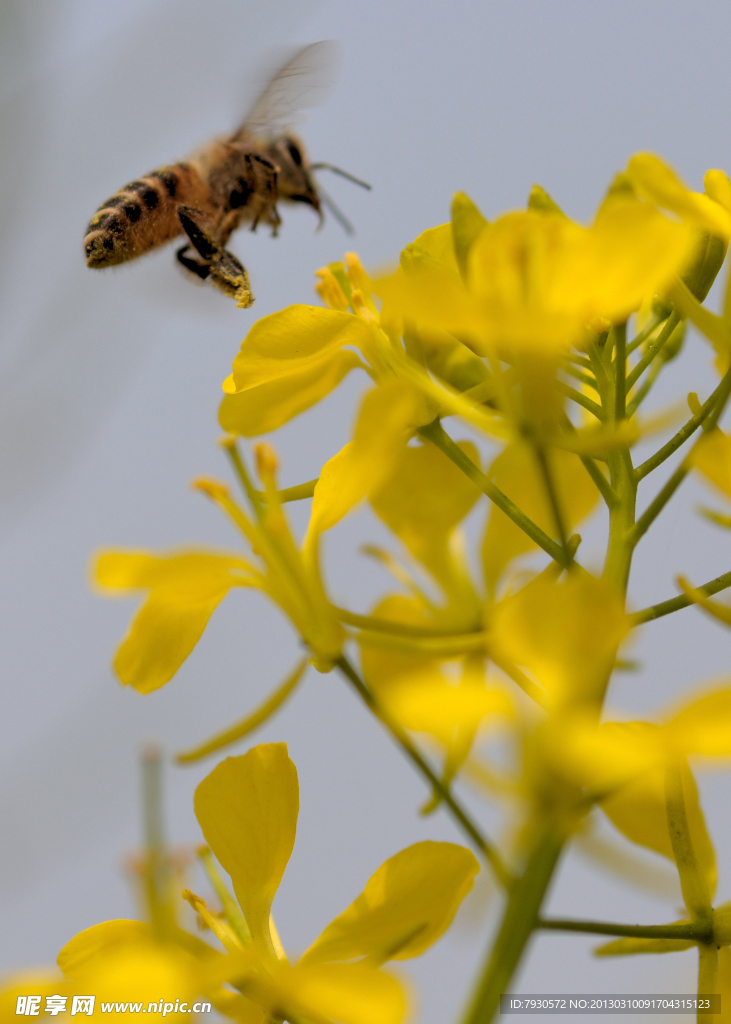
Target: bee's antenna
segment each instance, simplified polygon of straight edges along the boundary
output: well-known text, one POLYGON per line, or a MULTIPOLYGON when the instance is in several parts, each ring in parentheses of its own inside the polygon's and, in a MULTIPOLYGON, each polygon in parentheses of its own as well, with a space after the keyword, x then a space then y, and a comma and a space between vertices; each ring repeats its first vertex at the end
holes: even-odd
POLYGON ((355 230, 353 226, 331 198, 322 189, 318 187, 319 197, 322 203, 329 211, 341 226, 346 234, 350 236, 354 234, 355 230))
POLYGON ((371 185, 343 170, 329 163, 321 162, 310 165, 312 170, 326 169, 368 190, 372 189, 371 185))

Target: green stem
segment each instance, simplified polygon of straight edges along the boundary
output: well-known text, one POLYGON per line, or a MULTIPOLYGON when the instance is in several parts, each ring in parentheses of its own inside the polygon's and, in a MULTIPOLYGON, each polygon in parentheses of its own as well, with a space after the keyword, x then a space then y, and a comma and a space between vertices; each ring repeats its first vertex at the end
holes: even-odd
POLYGON ((198 848, 198 856, 209 880, 220 901, 225 918, 232 930, 243 946, 249 945, 252 941, 250 931, 243 913, 226 886, 214 860, 211 850, 206 845, 198 848))
MULTIPOLYGON (((684 594, 649 607, 635 613, 631 617, 633 625, 638 625, 664 616, 687 607, 694 603, 687 595, 684 594)), ((711 596, 731 586, 731 572, 728 572, 695 589, 707 596, 711 596)))
POLYGON ((630 537, 634 522, 636 499, 636 486, 629 448, 610 453, 609 464, 611 486, 618 499, 614 505, 609 507, 610 521, 608 546, 603 573, 604 579, 610 582, 624 595, 628 584, 633 548, 630 537))
POLYGON ((559 543, 553 540, 536 524, 475 465, 443 429, 440 421, 436 420, 427 426, 420 428, 419 434, 434 444, 470 478, 483 493, 540 547, 564 568, 568 568, 573 560, 566 560, 566 553, 559 543))
POLYGON ((681 317, 674 311, 669 317, 658 338, 648 344, 644 354, 626 379, 626 392, 630 391, 644 371, 653 361, 664 345, 669 339, 675 328, 680 323, 681 317))
POLYGON ((712 412, 719 398, 723 393, 725 381, 725 377, 695 415, 689 419, 677 433, 652 456, 635 469, 636 480, 641 480, 660 465, 678 449, 704 422, 712 412))
MULTIPOLYGON (((594 376, 579 369, 574 366, 568 361, 564 361, 561 365, 564 372, 584 384, 596 391, 598 390, 594 376)), ((591 364, 587 361, 586 365, 591 369, 591 364)))
POLYGON ((614 420, 618 422, 626 417, 626 395, 627 391, 626 364, 626 333, 627 327, 626 323, 617 324, 613 329, 615 348, 615 397, 614 420))
POLYGON ((477 624, 473 630, 463 630, 457 631, 453 628, 444 628, 420 626, 366 615, 361 615, 333 605, 333 610, 340 621, 360 629, 375 632, 415 637, 446 637, 463 636, 467 633, 480 633, 484 630, 481 624, 477 624))
POLYGON ((563 846, 563 840, 553 833, 545 833, 536 843, 522 875, 514 881, 510 888, 508 902, 498 936, 493 943, 490 955, 463 1020, 463 1024, 490 1024, 499 1007, 500 996, 505 992, 525 950, 526 945, 539 920, 539 912, 563 846))
POLYGON ((261 520, 263 513, 263 500, 260 496, 260 492, 253 488, 249 476, 238 449, 235 438, 226 436, 222 441, 222 445, 232 464, 235 473, 257 517, 261 520))
POLYGON ((570 399, 590 412, 599 420, 603 420, 603 416, 602 407, 597 403, 571 386, 561 381, 555 381, 557 391, 570 399))
MULTIPOLYGON (((313 497, 315 487, 318 482, 319 478, 316 478, 307 482, 277 491, 277 495, 279 502, 283 504, 289 502, 301 500, 313 497)), ((263 491, 255 491, 262 503, 267 503, 267 494, 263 491)))
POLYGON ((570 564, 573 557, 568 548, 568 541, 564 519, 557 492, 554 483, 546 452, 540 443, 534 443, 534 449, 550 506, 559 540, 564 553, 564 564, 570 564))
POLYGON ((369 709, 389 731, 406 755, 425 777, 447 807, 478 850, 490 864, 499 882, 504 886, 508 886, 512 878, 493 845, 485 838, 470 817, 440 778, 434 771, 403 728, 380 704, 345 656, 341 656, 336 663, 337 667, 348 680, 369 709))
POLYGON ((674 472, 663 487, 631 529, 630 536, 630 543, 634 548, 652 523, 672 497, 689 472, 684 463, 674 472))
POLYGON ((162 774, 161 756, 158 748, 151 745, 144 750, 142 756, 142 776, 145 856, 144 869, 144 882, 147 907, 153 929, 159 939, 167 939, 175 926, 175 916, 171 899, 171 866, 166 854, 163 819, 162 774))
POLYGON ((600 492, 608 508, 614 507, 618 501, 618 497, 601 470, 590 456, 580 456, 581 461, 600 492))
POLYGON ((664 365, 662 361, 657 361, 649 370, 642 384, 634 392, 631 399, 627 404, 627 417, 633 416, 636 411, 647 396, 654 385, 664 365))
POLYGON ((635 337, 631 343, 627 345, 627 355, 630 355, 634 351, 649 337, 662 321, 662 318, 655 318, 640 332, 635 337))
MULTIPOLYGON (((632 547, 636 545, 654 520, 668 502, 689 472, 688 461, 687 457, 671 476, 656 497, 633 527, 630 536, 632 547)), ((725 375, 715 393, 716 399, 714 404, 704 423, 704 431, 708 432, 715 428, 724 410, 731 393, 731 369, 725 375)))
MULTIPOLYGON (((698 996, 707 996, 718 993, 718 975, 719 951, 716 945, 712 943, 699 946, 698 996)), ((697 1024, 710 1024, 717 1019, 718 1014, 713 1014, 708 1010, 698 1008, 697 1013, 697 1024)))
POLYGON ((568 919, 540 918, 537 924, 538 928, 549 930, 627 937, 634 937, 654 939, 661 938, 706 942, 712 937, 712 926, 698 923, 676 923, 664 925, 631 925, 568 919))

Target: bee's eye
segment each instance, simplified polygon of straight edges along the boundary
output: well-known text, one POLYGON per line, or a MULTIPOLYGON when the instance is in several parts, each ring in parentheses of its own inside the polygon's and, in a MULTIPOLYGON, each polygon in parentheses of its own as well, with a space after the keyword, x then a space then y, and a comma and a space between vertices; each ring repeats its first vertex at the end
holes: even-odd
POLYGON ((298 147, 292 142, 288 141, 287 146, 289 153, 294 163, 298 166, 302 166, 302 156, 300 151, 298 147))

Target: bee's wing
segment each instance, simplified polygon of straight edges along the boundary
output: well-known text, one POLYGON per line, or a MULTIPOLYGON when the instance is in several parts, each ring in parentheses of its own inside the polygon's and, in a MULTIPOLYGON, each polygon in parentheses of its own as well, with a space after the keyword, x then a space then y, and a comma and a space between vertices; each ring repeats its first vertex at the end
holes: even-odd
POLYGON ((274 136, 282 134, 295 125, 302 110, 318 105, 324 101, 335 82, 339 68, 340 47, 334 40, 313 43, 299 50, 279 68, 266 85, 238 130, 236 136, 249 134, 274 136))

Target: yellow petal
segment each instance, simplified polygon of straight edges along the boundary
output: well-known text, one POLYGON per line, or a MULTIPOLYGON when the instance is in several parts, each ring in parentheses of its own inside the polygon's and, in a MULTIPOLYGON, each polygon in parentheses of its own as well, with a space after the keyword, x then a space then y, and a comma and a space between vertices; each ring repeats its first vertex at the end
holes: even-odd
MULTIPOLYGON (((643 775, 603 801, 600 805, 617 829, 632 841, 656 852, 674 862, 674 856, 668 829, 665 788, 665 775, 663 769, 657 769, 643 775)), ((717 881, 717 868, 714 848, 707 830, 694 778, 686 764, 683 769, 683 792, 691 841, 698 865, 706 881, 711 899, 715 892, 717 881)))
MULTIPOLYGON (((398 453, 385 480, 371 493, 370 502, 375 512, 404 543, 414 556, 425 564, 439 580, 448 582, 453 574, 452 561, 449 551, 449 539, 455 527, 467 514, 481 495, 476 486, 433 444, 416 447, 405 447, 398 453)), ((480 462, 475 446, 467 442, 462 442, 459 446, 475 464, 480 462)))
POLYGON ((367 393, 361 405, 355 427, 353 440, 324 465, 318 482, 315 488, 308 535, 310 539, 333 526, 372 490, 379 486, 413 433, 431 417, 423 399, 410 387, 397 380, 392 380, 367 393))
POLYGON ((366 347, 370 341, 370 329, 362 320, 348 313, 304 305, 294 305, 256 321, 245 339, 233 364, 233 383, 237 391, 246 390, 302 370, 318 361, 324 365, 344 346, 350 345, 356 348, 366 347))
POLYGON ((408 245, 401 255, 402 262, 408 264, 410 254, 415 250, 420 249, 452 271, 457 270, 457 262, 453 242, 452 223, 445 223, 434 228, 428 229, 421 233, 409 247, 408 245))
POLYGON ((280 743, 257 746, 243 756, 226 759, 200 783, 195 794, 195 813, 208 844, 223 867, 231 877, 235 893, 254 939, 270 947, 269 918, 273 899, 291 854, 294 843, 299 805, 298 786, 296 768, 288 756, 286 744, 280 743))
POLYGON ((731 238, 731 215, 710 197, 689 190, 671 168, 655 155, 650 153, 638 153, 630 159, 627 169, 627 174, 638 194, 651 203, 674 212, 683 219, 712 233, 731 238))
MULTIPOLYGON (((440 669, 445 660, 424 654, 403 652, 373 645, 363 642, 360 646, 362 668, 368 682, 381 700, 389 700, 400 682, 415 679, 424 687, 432 681, 435 686, 447 685, 446 680, 440 669)), ((428 616, 422 602, 417 599, 395 594, 377 603, 371 612, 374 617, 404 624, 424 627, 435 626, 434 619, 428 616)))
POLYGON ((415 675, 408 675, 387 698, 388 710, 409 729, 427 732, 435 736, 445 744, 449 742, 455 729, 474 729, 486 718, 496 716, 505 719, 512 718, 514 710, 506 692, 498 687, 487 687, 483 685, 449 685, 444 679, 435 679, 431 674, 422 679, 415 675))
POLYGON ((159 556, 143 551, 112 551, 99 552, 92 568, 93 581, 103 590, 116 591, 122 596, 140 589, 156 589, 183 603, 190 601, 204 601, 215 598, 221 590, 226 590, 247 580, 250 567, 247 562, 235 554, 194 551, 174 552, 159 556))
MULTIPOLYGON (((516 503, 524 513, 552 537, 556 533, 553 513, 547 496, 545 482, 540 472, 535 452, 523 442, 515 441, 510 443, 492 464, 489 474, 494 483, 516 503)), ((548 455, 554 485, 563 514, 567 530, 571 530, 595 508, 599 498, 599 492, 576 454, 553 448, 548 455)), ((496 506, 491 504, 483 545, 483 566, 488 589, 493 590, 506 566, 516 557, 536 548, 535 543, 496 506)))
POLYGON ((56 995, 67 996, 69 1009, 71 1004, 70 996, 74 990, 69 983, 61 978, 57 971, 38 969, 28 971, 16 972, 3 978, 0 984, 0 1021, 10 1022, 18 1020, 18 997, 40 997, 35 1016, 45 1017, 45 1000, 47 996, 56 995))
POLYGON ((500 602, 495 608, 490 634, 496 649, 507 661, 530 669, 556 706, 591 704, 602 696, 620 643, 631 627, 621 600, 612 588, 587 573, 573 572, 561 584, 539 576, 516 594, 500 602))
POLYGON ((706 477, 713 484, 729 497, 731 497, 731 438, 718 428, 703 437, 690 453, 688 459, 689 463, 706 477))
POLYGON ((480 234, 471 251, 468 263, 468 287, 481 314, 483 345, 501 344, 517 349, 562 351, 569 345, 592 314, 587 316, 581 288, 584 278, 580 277, 571 297, 563 283, 566 275, 562 268, 568 255, 582 248, 587 231, 565 218, 528 211, 503 215, 480 234))
POLYGON ((671 221, 646 204, 630 198, 620 198, 604 206, 591 229, 584 251, 572 254, 575 258, 566 262, 564 285, 569 291, 572 286, 584 292, 597 314, 619 323, 640 306, 646 297, 664 289, 684 267, 691 254, 696 234, 687 226, 671 221))
POLYGON ((577 713, 546 723, 546 749, 558 771, 596 796, 614 792, 641 776, 666 764, 668 753, 664 730, 655 724, 644 722, 608 722, 598 726, 595 714, 577 713))
POLYGON ((221 1009, 247 1024, 259 1021, 249 1003, 257 1004, 267 1012, 266 1020, 277 1018, 346 1024, 399 1024, 405 1013, 405 994, 400 984, 391 976, 366 964, 311 964, 291 966, 283 961, 263 961, 252 951, 246 951, 227 957, 215 967, 208 980, 229 981, 241 987, 246 997, 243 1003, 238 999, 227 1008, 221 1003, 221 1009))
POLYGON ((192 1004, 201 991, 200 975, 195 959, 178 948, 155 945, 137 945, 123 948, 94 963, 93 969, 78 978, 79 984, 83 985, 84 993, 94 993, 97 999, 95 1013, 99 1010, 101 1001, 116 1003, 140 1003, 142 1007, 139 1012, 125 1011, 104 1013, 109 1019, 146 1021, 149 1017, 148 1006, 151 1001, 158 1004, 160 1013, 167 1005, 166 1019, 190 1021, 192 1004), (187 1010, 176 1013, 174 1009, 176 1004, 187 1003, 187 1010))
POLYGON ((360 318, 342 311, 302 305, 294 305, 257 321, 245 339, 233 365, 233 373, 223 387, 227 394, 220 407, 219 420, 224 430, 250 437, 275 429, 317 402, 335 388, 351 369, 361 364, 356 352, 342 350, 347 346, 365 349, 371 342, 371 330, 360 318))
POLYGON ((356 353, 348 350, 341 350, 329 355, 326 361, 316 359, 275 379, 228 394, 222 400, 219 411, 219 423, 225 431, 247 437, 252 437, 275 430, 318 402, 338 386, 342 379, 354 368, 362 365, 356 353))
POLYGON ((726 210, 731 212, 731 181, 726 173, 718 169, 709 169, 704 176, 704 186, 707 195, 726 210))
POLYGON ((404 991, 398 981, 386 973, 360 964, 324 964, 301 967, 295 967, 291 974, 292 1003, 306 1015, 310 1013, 317 1018, 322 1017, 345 1024, 399 1024, 405 1016, 407 1007, 404 991))
POLYGON ((731 754, 731 689, 725 688, 707 694, 687 705, 670 719, 666 727, 674 743, 687 754, 698 754, 703 756, 728 758, 731 754))
POLYGON ((192 651, 200 638, 212 613, 231 587, 246 585, 250 578, 250 566, 237 556, 195 552, 175 553, 164 556, 153 556, 144 552, 107 552, 99 555, 95 567, 96 582, 102 589, 124 593, 135 589, 150 588, 150 594, 130 626, 128 633, 115 654, 114 668, 122 683, 131 686, 141 693, 151 692, 169 681, 192 651))
POLYGON ((471 851, 455 844, 426 841, 410 846, 385 862, 369 880, 362 894, 337 918, 322 933, 302 957, 301 963, 341 961, 367 956, 379 961, 410 958, 419 955, 437 940, 449 926, 461 902, 472 887, 479 865, 471 851))
POLYGON ((58 965, 66 978, 73 978, 89 971, 96 962, 102 961, 117 949, 130 945, 150 943, 153 936, 152 928, 149 923, 135 920, 119 919, 100 923, 84 930, 72 938, 60 951, 57 958, 58 965))

